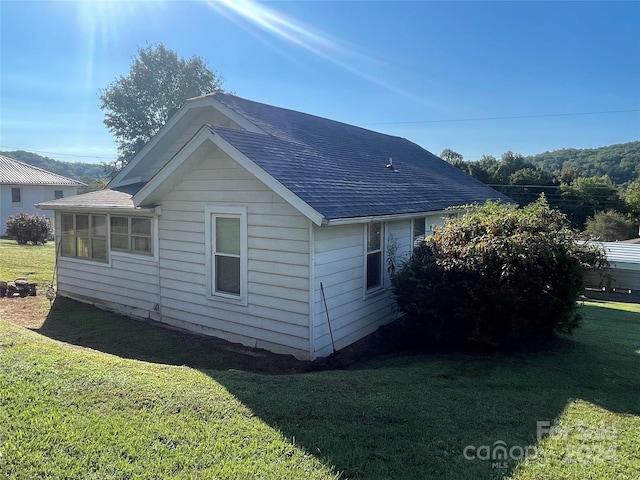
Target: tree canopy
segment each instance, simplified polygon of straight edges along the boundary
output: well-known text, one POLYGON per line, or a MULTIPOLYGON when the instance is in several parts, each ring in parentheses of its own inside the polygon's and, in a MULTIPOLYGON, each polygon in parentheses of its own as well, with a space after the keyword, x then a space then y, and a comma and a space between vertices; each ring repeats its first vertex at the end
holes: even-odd
MULTIPOLYGON (((489 185, 514 199, 519 205, 526 205, 536 200, 540 194, 545 194, 550 205, 557 208, 568 216, 574 228, 584 229, 587 218, 593 218, 599 212, 616 211, 637 227, 640 216, 640 141, 594 149, 567 149, 526 157, 510 151, 504 153, 500 159, 485 154, 479 161, 464 161, 461 155, 450 149, 443 150, 441 157, 482 182, 489 185)), ((603 215, 598 217, 598 226, 614 220, 614 215, 603 215)), ((611 232, 622 231, 612 224, 611 232)))
POLYGON ((621 184, 631 181, 640 175, 640 141, 631 142, 590 149, 563 149, 534 155, 526 157, 528 161, 539 167, 551 172, 558 171, 567 168, 576 167, 585 177, 600 177, 606 174, 615 184, 621 184))
POLYGON ((186 99, 222 90, 223 79, 210 69, 202 58, 195 56, 186 60, 160 43, 138 48, 137 57, 134 58, 127 76, 121 76, 100 92, 101 108, 105 113, 104 124, 115 137, 118 149, 118 157, 114 165, 104 169, 115 171, 127 164, 160 129, 175 111, 186 99))

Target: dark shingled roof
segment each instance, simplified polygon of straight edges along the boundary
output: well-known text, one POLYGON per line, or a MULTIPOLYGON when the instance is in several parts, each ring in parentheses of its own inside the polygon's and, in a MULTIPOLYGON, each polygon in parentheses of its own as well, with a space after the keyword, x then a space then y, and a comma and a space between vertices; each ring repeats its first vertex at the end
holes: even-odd
POLYGON ((66 207, 93 208, 134 208, 131 194, 108 189, 104 189, 80 195, 62 198, 41 203, 39 206, 46 209, 66 207))
POLYGON ((508 202, 512 200, 478 181, 419 146, 405 139, 303 113, 250 101, 232 95, 217 93, 213 97, 265 131, 268 135, 219 126, 210 126, 211 131, 219 135, 329 220, 343 218, 406 214, 443 210, 449 207, 500 199, 508 202), (393 168, 387 167, 393 158, 393 168))

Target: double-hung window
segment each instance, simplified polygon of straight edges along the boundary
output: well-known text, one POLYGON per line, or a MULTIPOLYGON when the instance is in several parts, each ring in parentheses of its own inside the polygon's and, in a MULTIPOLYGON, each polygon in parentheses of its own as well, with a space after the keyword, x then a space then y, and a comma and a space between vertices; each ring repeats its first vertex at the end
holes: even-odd
POLYGON ((421 217, 413 219, 413 244, 414 248, 420 245, 420 244, 431 232, 427 232, 427 227, 426 217, 421 217))
POLYGON ((107 224, 106 215, 72 214, 61 214, 61 253, 63 256, 79 258, 103 262, 107 262, 107 224))
POLYGON ((365 238, 366 244, 365 272, 366 284, 366 292, 368 293, 376 290, 382 288, 383 284, 383 224, 380 222, 366 224, 365 238))
POLYGON ((246 209, 242 207, 212 207, 207 209, 207 231, 209 232, 207 253, 208 257, 207 262, 209 266, 209 292, 211 296, 221 297, 242 302, 246 302, 247 250, 247 232, 246 209))

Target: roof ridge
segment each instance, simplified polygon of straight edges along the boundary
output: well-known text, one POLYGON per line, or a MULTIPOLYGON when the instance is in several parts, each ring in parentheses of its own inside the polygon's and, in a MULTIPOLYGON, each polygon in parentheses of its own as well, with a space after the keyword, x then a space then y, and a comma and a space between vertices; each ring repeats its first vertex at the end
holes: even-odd
POLYGON ((411 142, 404 137, 381 132, 360 126, 310 113, 285 107, 278 106, 241 97, 237 95, 224 92, 215 92, 205 95, 217 99, 226 106, 249 121, 259 120, 260 124, 273 128, 273 125, 254 118, 251 114, 245 111, 238 105, 224 100, 228 97, 240 100, 242 102, 293 114, 300 115, 326 122, 334 124, 343 128, 357 129, 364 132, 396 139, 400 139, 411 142))

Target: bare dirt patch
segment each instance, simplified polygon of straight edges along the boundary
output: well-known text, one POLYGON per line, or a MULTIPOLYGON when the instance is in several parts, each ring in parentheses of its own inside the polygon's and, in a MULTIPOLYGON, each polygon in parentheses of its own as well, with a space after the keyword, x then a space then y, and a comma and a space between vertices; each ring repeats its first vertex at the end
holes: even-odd
POLYGON ((16 297, 12 298, 0 297, 0 319, 6 320, 10 322, 27 328, 36 330, 42 327, 46 319, 50 309, 50 303, 45 297, 41 295, 36 296, 16 297))

